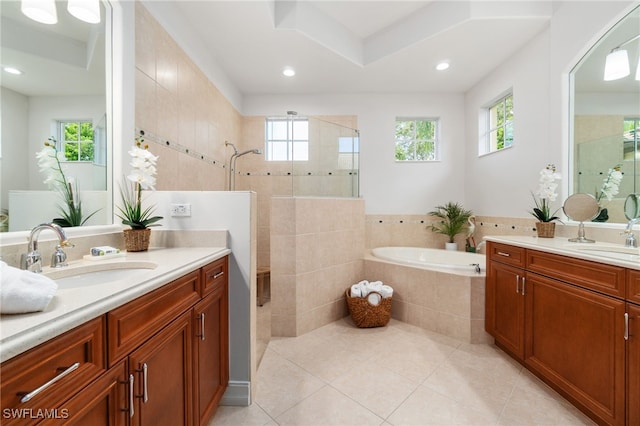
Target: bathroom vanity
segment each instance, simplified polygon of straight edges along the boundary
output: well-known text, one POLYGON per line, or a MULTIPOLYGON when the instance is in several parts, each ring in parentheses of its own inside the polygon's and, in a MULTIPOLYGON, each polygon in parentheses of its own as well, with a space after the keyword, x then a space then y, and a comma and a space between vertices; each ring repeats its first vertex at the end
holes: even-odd
POLYGON ((571 244, 562 238, 544 239, 529 237, 488 237, 487 253, 486 304, 486 331, 494 337, 496 345, 504 350, 600 424, 621 425, 640 425, 640 252, 611 244, 571 244))
POLYGON ((229 381, 228 332, 228 249, 183 248, 152 250, 143 253, 127 254, 128 258, 155 261, 158 266, 129 280, 95 285, 90 288, 61 289, 45 312, 1 317, 3 361, 0 367, 2 415, 2 424, 59 424, 63 421, 76 424, 145 425, 171 424, 178 425, 207 424, 215 411, 229 381), (56 333, 56 338, 44 339, 48 332, 56 333))

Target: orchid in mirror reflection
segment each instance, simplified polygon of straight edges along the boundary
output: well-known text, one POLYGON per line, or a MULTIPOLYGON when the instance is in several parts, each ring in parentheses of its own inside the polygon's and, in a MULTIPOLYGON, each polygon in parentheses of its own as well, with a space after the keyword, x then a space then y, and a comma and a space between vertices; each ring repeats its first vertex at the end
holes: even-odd
POLYGON ((556 167, 552 164, 549 164, 540 171, 539 186, 537 193, 532 193, 535 205, 535 206, 530 213, 541 222, 551 222, 560 218, 554 215, 557 213, 558 209, 551 213, 550 203, 556 200, 558 195, 556 191, 559 184, 555 183, 561 179, 561 175, 556 171, 556 167))
POLYGON ((592 220, 595 222, 605 222, 609 219, 607 208, 602 208, 601 201, 603 197, 608 201, 611 201, 619 192, 619 187, 623 178, 623 175, 621 171, 622 164, 617 164, 617 165, 609 169, 607 175, 604 179, 600 191, 595 190, 595 196, 596 200, 601 207, 600 212, 597 217, 592 220))
POLYGON ((129 226, 133 229, 145 229, 151 226, 160 226, 157 222, 164 218, 160 216, 152 216, 154 207, 142 208, 142 190, 155 190, 156 161, 158 157, 153 155, 148 149, 148 145, 144 144, 144 139, 138 136, 134 145, 129 152, 131 159, 132 172, 126 178, 120 189, 123 207, 117 206, 120 213, 116 215, 122 219, 122 223, 129 226))
POLYGON ((44 142, 44 147, 36 155, 40 172, 45 175, 44 183, 61 195, 64 201, 64 206, 59 206, 61 218, 54 218, 53 222, 63 227, 81 226, 92 216, 99 210, 95 211, 83 219, 82 206, 77 181, 72 177, 67 177, 63 170, 61 162, 66 161, 65 154, 57 150, 57 141, 52 137, 44 142))

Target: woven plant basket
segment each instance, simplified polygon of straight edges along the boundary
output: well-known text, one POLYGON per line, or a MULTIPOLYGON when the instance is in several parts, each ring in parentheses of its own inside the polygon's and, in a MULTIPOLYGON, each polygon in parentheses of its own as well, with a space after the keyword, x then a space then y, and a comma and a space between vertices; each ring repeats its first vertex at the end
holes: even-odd
POLYGON ((384 327, 390 321, 391 313, 392 297, 384 298, 377 292, 372 292, 380 295, 381 299, 379 305, 371 305, 366 297, 350 297, 350 287, 345 292, 349 311, 356 326, 360 328, 384 327))
POLYGON ((553 222, 537 222, 536 224, 536 228, 538 237, 545 238, 553 238, 555 234, 555 223, 553 222))
POLYGON ((146 228, 144 229, 126 229, 122 232, 124 232, 125 247, 126 251, 131 252, 144 251, 148 250, 150 239, 151 228, 146 228))

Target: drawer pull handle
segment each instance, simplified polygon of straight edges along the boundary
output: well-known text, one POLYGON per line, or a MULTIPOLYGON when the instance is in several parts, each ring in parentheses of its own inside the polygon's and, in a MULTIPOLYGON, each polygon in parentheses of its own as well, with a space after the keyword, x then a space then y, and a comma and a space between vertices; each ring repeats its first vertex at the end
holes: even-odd
POLYGON ((131 419, 133 417, 135 413, 134 408, 134 375, 130 373, 129 380, 129 413, 131 419))
POLYGON ((510 257, 510 253, 509 253, 498 251, 497 254, 501 256, 508 257, 510 257))
POLYGON ((81 365, 78 361, 72 365, 50 380, 36 389, 24 395, 21 399, 22 403, 26 402, 30 400, 38 394, 43 391, 47 389, 47 388, 55 383, 75 370, 81 365))
POLYGON ((216 279, 224 275, 224 271, 221 271, 213 275, 213 279, 216 279))
POLYGON ((627 313, 624 314, 625 324, 624 339, 627 340, 629 340, 629 314, 627 313))
POLYGON ((146 363, 144 363, 142 368, 143 372, 143 401, 144 403, 148 402, 148 367, 146 363))
POLYGON ((196 335, 202 340, 205 340, 205 315, 206 314, 202 313, 198 316, 198 318, 200 321, 200 334, 196 335))

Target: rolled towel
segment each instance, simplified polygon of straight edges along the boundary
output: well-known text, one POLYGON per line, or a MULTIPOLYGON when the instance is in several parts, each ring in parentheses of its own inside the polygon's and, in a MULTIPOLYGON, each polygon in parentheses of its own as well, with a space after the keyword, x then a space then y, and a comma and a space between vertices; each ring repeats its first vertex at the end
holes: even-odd
POLYGON ((364 280, 358 283, 351 286, 351 291, 350 293, 351 297, 362 297, 367 296, 365 292, 368 281, 364 280))
POLYGON ((45 309, 57 291, 58 286, 56 282, 49 278, 43 275, 23 270, 9 266, 4 262, 0 261, 0 313, 5 314, 18 314, 41 311, 45 309))
POLYGON ((381 289, 379 291, 383 298, 387 298, 392 297, 393 293, 393 288, 387 285, 382 285, 381 289))

